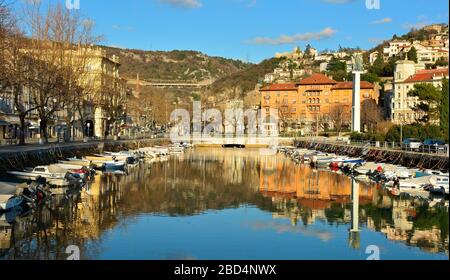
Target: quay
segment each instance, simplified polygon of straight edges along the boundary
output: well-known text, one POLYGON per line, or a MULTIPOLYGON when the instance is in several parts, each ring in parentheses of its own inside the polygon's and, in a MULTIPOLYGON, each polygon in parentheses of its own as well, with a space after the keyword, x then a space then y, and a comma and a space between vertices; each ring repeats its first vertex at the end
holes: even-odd
POLYGON ((298 148, 303 148, 341 155, 364 158, 366 161, 370 161, 382 163, 386 163, 404 166, 410 168, 422 168, 436 170, 449 170, 449 161, 448 150, 444 153, 430 153, 396 149, 392 147, 386 147, 382 145, 367 143, 349 143, 333 141, 329 141, 320 139, 296 139, 294 142, 294 146, 298 148))
MULTIPOLYGON (((60 143, 52 143, 44 145, 35 144, 23 146, 0 146, 0 174, 10 170, 15 170, 22 169, 26 167, 52 163, 64 158, 76 156, 79 157, 95 153, 99 153, 105 150, 110 151, 116 151, 133 149, 170 143, 170 138, 142 138, 140 139, 108 140, 94 140, 87 142, 80 141, 76 142, 60 143)), ((383 146, 375 145, 348 143, 343 143, 321 139, 300 139, 279 137, 275 142, 279 145, 292 145, 298 148, 303 148, 342 155, 357 157, 361 157, 368 161, 401 165, 406 167, 445 170, 449 170, 449 163, 448 150, 446 154, 426 153, 422 153, 389 148, 383 146)), ((201 148, 266 148, 272 146, 261 139, 255 142, 248 142, 244 139, 231 139, 225 138, 213 143, 199 139, 190 138, 185 141, 187 143, 192 143, 194 147, 201 148)))
POLYGON ((79 157, 95 153, 100 153, 105 150, 110 151, 119 151, 132 149, 136 149, 149 146, 169 144, 169 140, 165 138, 153 138, 151 139, 138 139, 116 140, 94 140, 87 142, 80 141, 78 142, 56 143, 51 143, 42 145, 37 144, 22 146, 0 146, 0 175, 10 170, 20 170, 26 167, 41 165, 47 165, 66 158, 75 156, 79 157))

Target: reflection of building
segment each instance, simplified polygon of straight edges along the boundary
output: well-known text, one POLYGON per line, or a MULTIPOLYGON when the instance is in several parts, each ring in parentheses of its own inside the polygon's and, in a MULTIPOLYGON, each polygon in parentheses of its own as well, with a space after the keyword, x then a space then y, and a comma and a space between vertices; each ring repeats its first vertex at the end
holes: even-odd
POLYGON ((0 256, 1 254, 1 250, 9 249, 10 248, 11 238, 11 226, 4 220, 4 216, 1 216, 0 219, 0 256))
MULTIPOLYGON (((306 166, 298 166, 277 157, 266 157, 261 160, 260 185, 260 192, 273 197, 280 197, 289 199, 293 198, 303 205, 316 210, 324 209, 330 207, 331 203, 349 203, 352 190, 349 178, 331 172, 314 170, 306 166)), ((368 201, 372 201, 373 193, 373 189, 370 187, 360 186, 360 198, 363 203, 367 203, 368 201)))

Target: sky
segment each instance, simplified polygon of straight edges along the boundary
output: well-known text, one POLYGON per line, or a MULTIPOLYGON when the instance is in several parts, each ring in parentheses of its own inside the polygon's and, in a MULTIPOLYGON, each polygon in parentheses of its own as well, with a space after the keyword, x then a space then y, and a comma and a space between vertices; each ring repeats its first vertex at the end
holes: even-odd
MULTIPOLYGON (((105 38, 102 44, 116 47, 149 50, 196 50, 212 56, 219 56, 257 63, 264 59, 273 57, 275 53, 289 51, 299 45, 303 50, 308 43, 319 50, 336 49, 340 46, 345 47, 358 47, 369 49, 395 34, 400 35, 406 33, 412 28, 434 23, 448 23, 449 3, 445 0, 80 0, 79 12, 96 23, 96 32, 105 38), (370 9, 366 2, 375 3, 375 8, 370 9)), ((40 0, 45 1, 66 3, 66 0, 40 0)))

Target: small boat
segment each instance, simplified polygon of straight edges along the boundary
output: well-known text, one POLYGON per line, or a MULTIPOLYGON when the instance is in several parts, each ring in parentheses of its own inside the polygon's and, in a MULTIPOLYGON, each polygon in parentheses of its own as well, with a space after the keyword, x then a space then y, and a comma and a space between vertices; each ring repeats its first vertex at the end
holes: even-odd
POLYGON ((32 169, 27 169, 23 171, 8 171, 7 173, 13 176, 18 179, 23 180, 30 180, 34 181, 40 178, 45 178, 48 184, 55 187, 61 187, 78 186, 84 184, 84 180, 80 178, 74 174, 72 174, 65 169, 53 165, 47 166, 38 166, 32 169))
POLYGON ((440 195, 444 195, 448 196, 449 194, 449 177, 447 176, 432 175, 430 181, 431 185, 429 189, 430 193, 440 195))
POLYGON ((185 150, 183 146, 177 145, 173 145, 168 148, 170 154, 179 154, 184 153, 184 149, 185 150))
POLYGON ((124 161, 129 165, 137 164, 139 161, 138 157, 130 152, 123 151, 121 152, 105 152, 106 157, 107 156, 110 156, 112 160, 115 160, 124 161))
POLYGON ((448 175, 446 176, 450 175, 448 173, 444 173, 440 171, 432 170, 429 169, 425 170, 419 170, 415 171, 415 174, 414 174, 416 178, 421 177, 423 177, 431 175, 439 175, 443 176, 448 175))
POLYGON ((52 165, 62 169, 66 170, 73 175, 75 175, 75 177, 79 177, 83 179, 83 180, 87 180, 90 175, 93 175, 94 171, 83 166, 77 165, 73 165, 57 163, 52 165))
POLYGON ((126 168, 126 163, 125 161, 121 161, 117 159, 113 156, 102 156, 99 155, 95 156, 87 156, 86 159, 91 161, 95 164, 100 164, 104 169, 117 170, 122 170, 126 168))
POLYGON ((358 158, 339 157, 331 161, 330 166, 330 167, 337 168, 347 165, 351 166, 360 165, 364 163, 366 161, 362 160, 364 159, 358 158))
POLYGON ((165 147, 157 146, 153 147, 151 147, 141 148, 140 151, 142 151, 146 153, 152 153, 156 155, 157 156, 165 156, 169 155, 169 149, 165 147))
POLYGON ((27 169, 23 171, 8 171, 7 173, 16 177, 20 179, 29 180, 34 180, 38 177, 42 177, 48 179, 64 179, 67 175, 69 173, 67 170, 53 166, 54 167, 48 166, 38 166, 36 167, 31 169, 27 169))

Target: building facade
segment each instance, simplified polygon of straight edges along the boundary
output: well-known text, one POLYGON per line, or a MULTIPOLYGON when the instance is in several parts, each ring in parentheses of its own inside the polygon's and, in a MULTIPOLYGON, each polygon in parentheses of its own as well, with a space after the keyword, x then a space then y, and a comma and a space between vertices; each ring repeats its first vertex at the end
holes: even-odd
POLYGON ((425 70, 417 69, 416 65, 413 61, 405 60, 399 60, 396 64, 392 86, 392 92, 388 95, 390 107, 389 110, 391 121, 396 124, 404 123, 408 124, 416 122, 421 116, 414 108, 419 102, 418 97, 409 96, 408 93, 413 90, 415 85, 423 83, 431 84, 436 87, 441 87, 444 76, 448 79, 448 68, 441 69, 425 70))
MULTIPOLYGON (((330 114, 335 107, 341 106, 349 110, 345 116, 349 118, 349 123, 351 117, 353 82, 338 82, 322 74, 314 74, 309 77, 303 79, 296 83, 284 84, 273 84, 260 90, 261 98, 261 107, 268 112, 271 109, 278 109, 280 118, 285 119, 289 119, 290 123, 296 124, 298 126, 311 126, 311 124, 319 120, 330 123, 330 114)), ((374 85, 363 81, 361 84, 361 104, 367 100, 373 100, 378 104, 379 94, 374 85)))
MULTIPOLYGON (((85 67, 85 75, 80 76, 79 85, 84 88, 83 117, 78 112, 69 119, 67 107, 59 108, 48 121, 48 134, 50 138, 62 135, 74 137, 80 137, 84 135, 90 137, 102 137, 117 132, 119 126, 117 122, 120 116, 124 115, 126 108, 126 85, 125 80, 120 78, 119 72, 120 62, 117 56, 108 56, 105 50, 98 48, 88 48, 75 51, 68 51, 66 55, 74 65, 85 67), (71 131, 68 131, 68 122, 71 122, 71 131)), ((10 88, 4 88, 0 87, 0 138, 2 142, 19 138, 19 131, 20 121, 14 103, 14 96, 10 88)), ((25 138, 40 138, 40 122, 37 110, 33 110, 28 115, 26 119, 25 138)), ((22 86, 21 103, 26 109, 36 107, 29 88, 22 86)))

